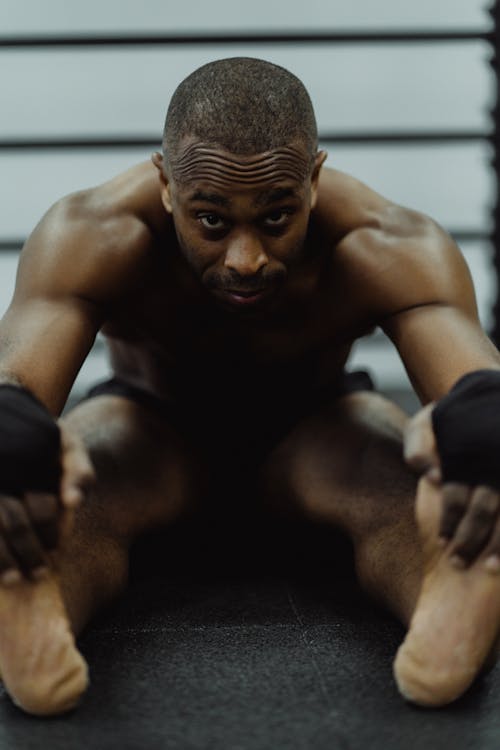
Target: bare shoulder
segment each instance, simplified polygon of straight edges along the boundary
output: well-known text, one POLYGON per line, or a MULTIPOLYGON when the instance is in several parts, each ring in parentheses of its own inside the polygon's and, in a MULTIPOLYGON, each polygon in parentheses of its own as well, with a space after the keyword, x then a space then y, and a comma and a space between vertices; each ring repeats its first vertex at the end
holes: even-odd
POLYGON ((163 217, 156 178, 156 169, 143 163, 99 186, 71 194, 63 198, 50 208, 31 234, 21 254, 18 278, 21 293, 25 285, 30 293, 36 293, 36 287, 70 292, 91 298, 96 302, 105 301, 134 280, 141 269, 147 265, 156 234, 163 217))
POLYGON ((367 296, 374 313, 380 319, 414 307, 434 304, 455 306, 474 314, 476 309, 474 292, 468 268, 459 248, 447 232, 432 218, 422 213, 391 202, 362 183, 349 176, 333 170, 328 170, 321 205, 324 212, 330 211, 331 222, 341 227, 341 233, 333 248, 336 267, 341 269, 347 283, 352 283, 355 289, 367 296))

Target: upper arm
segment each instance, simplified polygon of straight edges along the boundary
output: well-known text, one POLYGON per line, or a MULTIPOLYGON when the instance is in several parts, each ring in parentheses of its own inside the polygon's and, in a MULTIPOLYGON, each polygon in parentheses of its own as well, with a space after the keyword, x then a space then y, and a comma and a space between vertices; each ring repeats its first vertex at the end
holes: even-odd
POLYGON ((96 334, 106 318, 107 308, 124 275, 118 263, 112 263, 115 254, 98 222, 78 215, 68 209, 67 205, 55 206, 33 232, 21 254, 13 299, 0 325, 0 378, 20 383, 28 388, 56 415, 61 410, 76 376, 95 339, 96 334))
POLYGON ((406 237, 396 238, 394 242, 399 248, 394 255, 395 262, 388 262, 384 280, 378 281, 383 297, 379 298, 380 325, 396 345, 416 392, 423 402, 435 400, 445 394, 463 374, 478 369, 500 367, 500 355, 482 329, 478 316, 474 288, 468 268, 460 251, 451 238, 433 222, 422 220, 406 237))
POLYGON ((87 310, 70 299, 55 299, 49 297, 26 301, 14 300, 0 324, 0 377, 3 381, 14 382, 29 389, 55 414, 60 413, 79 370, 93 343, 97 330, 87 310))

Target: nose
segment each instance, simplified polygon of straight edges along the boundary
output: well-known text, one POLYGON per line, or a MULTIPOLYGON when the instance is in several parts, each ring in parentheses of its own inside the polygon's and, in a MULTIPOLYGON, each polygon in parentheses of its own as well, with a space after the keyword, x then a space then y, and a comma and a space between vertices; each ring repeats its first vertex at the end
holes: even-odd
POLYGON ((240 276, 250 276, 255 274, 268 263, 268 258, 260 241, 253 233, 245 231, 233 236, 227 249, 224 262, 224 266, 232 270, 240 276))

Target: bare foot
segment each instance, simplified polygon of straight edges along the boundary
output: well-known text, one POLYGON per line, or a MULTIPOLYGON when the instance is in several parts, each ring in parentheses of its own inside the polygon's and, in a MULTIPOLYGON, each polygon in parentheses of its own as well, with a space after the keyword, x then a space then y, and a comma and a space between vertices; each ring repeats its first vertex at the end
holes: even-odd
POLYGON ((22 581, 8 585, 0 584, 0 670, 6 690, 17 705, 29 713, 37 715, 50 715, 62 713, 74 707, 88 685, 87 665, 76 648, 56 578, 51 572, 44 578, 34 582, 22 581))
POLYGON ((400 691, 408 700, 424 706, 440 706, 450 703, 462 695, 486 664, 496 643, 500 622, 500 572, 497 567, 488 564, 483 557, 478 558, 472 566, 462 569, 453 565, 447 548, 440 545, 437 533, 441 506, 438 488, 422 478, 417 497, 417 517, 423 542, 424 558, 426 562, 422 587, 407 635, 397 654, 394 666, 395 677, 400 691))

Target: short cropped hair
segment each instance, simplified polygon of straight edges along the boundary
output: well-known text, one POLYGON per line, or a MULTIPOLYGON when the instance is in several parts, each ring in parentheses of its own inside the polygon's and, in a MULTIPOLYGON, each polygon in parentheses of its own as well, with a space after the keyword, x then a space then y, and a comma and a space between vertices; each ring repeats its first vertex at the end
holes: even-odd
POLYGON ((302 82, 294 75, 280 66, 256 58, 236 57, 211 62, 196 70, 180 83, 173 95, 167 113, 163 137, 163 149, 166 166, 175 164, 182 140, 187 136, 193 136, 201 141, 219 146, 235 154, 252 155, 288 145, 295 141, 303 143, 313 160, 317 150, 318 141, 316 121, 311 100, 302 82))

